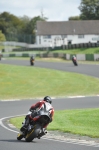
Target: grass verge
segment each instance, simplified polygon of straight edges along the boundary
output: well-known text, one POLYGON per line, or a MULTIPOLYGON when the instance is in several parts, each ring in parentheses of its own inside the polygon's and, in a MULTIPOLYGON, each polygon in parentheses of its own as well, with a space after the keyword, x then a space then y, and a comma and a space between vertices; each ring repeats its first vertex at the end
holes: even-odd
POLYGON ((85 95, 95 95, 99 94, 99 79, 85 75, 83 75, 75 73, 64 72, 55 70, 38 68, 29 66, 28 67, 20 66, 15 66, 10 65, 0 64, 0 84, 2 88, 0 88, 0 99, 14 99, 16 98, 23 99, 39 97, 44 97, 46 94, 51 96, 51 97, 55 96, 57 97, 62 96, 66 96, 85 95))
POLYGON ((55 53, 60 53, 73 54, 99 54, 99 47, 95 47, 93 48, 77 48, 71 49, 61 50, 57 50, 51 52, 55 53))
MULTIPOLYGON (((91 48, 81 48, 67 49, 53 50, 38 50, 40 49, 36 50, 32 50, 24 51, 12 52, 14 51, 10 52, 3 52, 6 53, 32 53, 36 54, 47 53, 45 52, 50 53, 50 52, 53 53, 58 53, 73 54, 99 54, 99 47, 93 47, 91 48)), ((5 46, 0 46, 0 50, 4 49, 5 47, 5 46)), ((11 48, 11 45, 10 47, 8 45, 7 47, 6 45, 6 49, 9 48, 11 48)))
MULTIPOLYGON (((99 109, 81 109, 79 110, 69 110, 55 111, 54 120, 53 122, 49 124, 48 129, 49 130, 58 130, 64 132, 70 133, 77 134, 85 136, 88 136, 94 138, 99 138, 99 109)), ((23 120, 24 120, 24 116, 20 117, 14 118, 11 118, 10 123, 11 123, 17 127, 18 128, 20 128, 23 120)))

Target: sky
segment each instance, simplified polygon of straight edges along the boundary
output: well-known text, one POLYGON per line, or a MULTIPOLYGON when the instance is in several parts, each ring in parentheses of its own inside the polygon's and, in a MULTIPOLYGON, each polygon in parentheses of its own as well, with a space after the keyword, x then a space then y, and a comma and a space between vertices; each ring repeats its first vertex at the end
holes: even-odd
POLYGON ((80 10, 77 8, 80 6, 81 0, 0 0, 0 13, 7 12, 14 15, 18 17, 28 16, 29 18, 33 18, 37 16, 41 16, 42 12, 44 16, 45 17, 49 18, 48 19, 47 21, 68 21, 68 18, 72 16, 79 16, 80 14, 80 10))

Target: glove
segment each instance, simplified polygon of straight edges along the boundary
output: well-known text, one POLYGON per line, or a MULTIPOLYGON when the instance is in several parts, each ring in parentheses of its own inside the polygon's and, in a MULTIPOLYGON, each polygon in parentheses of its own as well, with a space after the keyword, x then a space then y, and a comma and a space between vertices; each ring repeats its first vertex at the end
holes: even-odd
POLYGON ((36 110, 35 109, 31 110, 33 109, 29 110, 33 113, 35 113, 36 110))

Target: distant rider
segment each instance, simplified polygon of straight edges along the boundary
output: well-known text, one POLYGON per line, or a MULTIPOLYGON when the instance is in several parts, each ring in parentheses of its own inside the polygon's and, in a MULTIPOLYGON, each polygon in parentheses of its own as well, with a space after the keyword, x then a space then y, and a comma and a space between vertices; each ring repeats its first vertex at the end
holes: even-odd
POLYGON ((30 59, 30 63, 33 59, 34 61, 34 56, 31 56, 30 59))
POLYGON ((72 61, 75 60, 76 60, 76 56, 74 54, 72 57, 72 61))

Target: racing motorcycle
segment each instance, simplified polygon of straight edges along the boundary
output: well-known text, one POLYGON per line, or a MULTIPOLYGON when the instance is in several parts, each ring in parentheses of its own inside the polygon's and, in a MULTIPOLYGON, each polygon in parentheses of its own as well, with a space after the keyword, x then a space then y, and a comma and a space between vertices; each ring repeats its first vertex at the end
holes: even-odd
POLYGON ((73 56, 72 61, 75 66, 79 66, 78 65, 76 57, 74 57, 73 56))
POLYGON ((47 133, 47 132, 46 128, 45 130, 43 130, 45 125, 51 122, 51 112, 50 107, 49 105, 51 104, 43 104, 43 106, 38 110, 34 110, 36 111, 32 113, 31 116, 36 116, 34 117, 30 117, 30 121, 28 126, 26 130, 22 132, 19 132, 17 136, 17 140, 22 140, 20 139, 25 138, 26 143, 27 142, 30 142, 36 138, 40 139, 41 137, 47 133))
POLYGON ((31 57, 30 60, 30 65, 33 66, 34 65, 34 61, 35 61, 33 57, 31 57))

